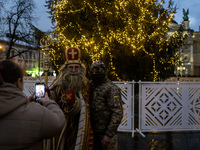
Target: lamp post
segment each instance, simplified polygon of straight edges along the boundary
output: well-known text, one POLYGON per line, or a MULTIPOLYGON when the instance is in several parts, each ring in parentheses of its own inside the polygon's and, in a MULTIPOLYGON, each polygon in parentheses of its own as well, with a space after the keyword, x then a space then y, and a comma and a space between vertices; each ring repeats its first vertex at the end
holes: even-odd
POLYGON ((47 86, 48 78, 49 64, 49 47, 51 44, 52 43, 51 38, 47 37, 44 38, 43 37, 40 41, 40 45, 45 49, 43 49, 44 53, 44 60, 45 68, 44 66, 45 78, 45 86, 47 86))

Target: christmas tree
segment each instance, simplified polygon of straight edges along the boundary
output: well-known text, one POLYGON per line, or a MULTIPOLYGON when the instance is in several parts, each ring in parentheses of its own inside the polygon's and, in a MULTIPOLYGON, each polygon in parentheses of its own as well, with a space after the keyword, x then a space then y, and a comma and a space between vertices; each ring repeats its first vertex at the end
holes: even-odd
POLYGON ((107 75, 113 80, 157 80, 166 78, 172 74, 174 66, 176 63, 176 49, 180 46, 182 37, 177 33, 172 37, 167 37, 167 32, 169 31, 168 24, 173 18, 173 13, 175 13, 176 7, 174 8, 171 0, 170 1, 167 9, 162 8, 164 1, 158 2, 158 0, 74 0, 60 0, 55 1, 49 0, 47 3, 51 14, 53 14, 52 20, 55 24, 54 39, 54 43, 51 49, 51 64, 55 66, 57 70, 63 62, 62 54, 64 49, 68 47, 79 47, 83 52, 83 59, 88 70, 91 63, 96 60, 101 60, 105 63, 107 70, 107 75), (178 39, 178 41, 172 39, 178 39))

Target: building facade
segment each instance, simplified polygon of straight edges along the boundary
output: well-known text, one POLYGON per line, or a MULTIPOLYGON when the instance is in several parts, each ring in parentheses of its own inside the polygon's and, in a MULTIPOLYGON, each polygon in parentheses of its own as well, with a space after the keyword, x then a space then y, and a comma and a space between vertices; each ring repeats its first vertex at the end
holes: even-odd
POLYGON ((185 42, 184 43, 180 52, 181 56, 180 58, 181 62, 181 64, 179 68, 176 70, 180 71, 177 73, 181 76, 190 77, 200 77, 200 31, 192 32, 194 33, 190 34, 189 26, 189 22, 185 24, 188 24, 188 27, 186 31, 185 32, 186 35, 188 30, 189 35, 187 39, 183 41, 185 42))
MULTIPOLYGON (((43 66, 44 68, 44 64, 43 59, 44 55, 40 47, 39 48, 35 46, 27 44, 26 42, 21 41, 17 41, 13 46, 10 53, 10 57, 14 57, 10 59, 12 59, 17 62, 25 69, 27 77, 28 76, 38 76, 42 75, 44 71, 43 66), (21 51, 22 53, 20 55, 18 55, 21 51), (24 51, 26 52, 22 52, 24 51)), ((9 39, 6 37, 2 38, 0 38, 0 60, 6 59, 6 54, 9 47, 9 39)))
MULTIPOLYGON (((199 31, 194 32, 189 26, 189 20, 187 20, 182 22, 183 28, 183 35, 187 35, 187 37, 184 41, 183 45, 180 50, 179 52, 180 58, 180 66, 177 66, 176 70, 175 68, 175 75, 181 77, 200 77, 200 28, 199 31)), ((171 35, 176 31, 180 28, 179 27, 181 26, 174 21, 169 24, 170 29, 171 29, 168 34, 171 35)))

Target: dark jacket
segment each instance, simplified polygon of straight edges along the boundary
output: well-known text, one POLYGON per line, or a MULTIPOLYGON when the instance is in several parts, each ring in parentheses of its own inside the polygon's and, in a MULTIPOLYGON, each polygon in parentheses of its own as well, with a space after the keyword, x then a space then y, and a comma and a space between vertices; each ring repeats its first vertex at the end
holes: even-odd
POLYGON ((42 149, 42 140, 46 138, 50 138, 54 136, 59 133, 62 129, 65 123, 65 119, 64 115, 62 111, 56 103, 52 100, 45 102, 43 106, 41 104, 34 102, 28 102, 27 98, 21 92, 15 85, 7 83, 3 83, 0 87, 0 149, 3 150, 19 149, 19 150, 23 149, 30 150, 38 150, 42 149))

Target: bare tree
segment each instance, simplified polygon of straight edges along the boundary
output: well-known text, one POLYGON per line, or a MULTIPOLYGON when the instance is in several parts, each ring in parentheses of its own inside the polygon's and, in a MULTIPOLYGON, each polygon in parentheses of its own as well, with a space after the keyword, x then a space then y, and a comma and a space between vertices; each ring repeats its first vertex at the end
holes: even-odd
POLYGON ((4 5, 3 0, 0 0, 0 35, 2 33, 3 29, 3 18, 4 20, 3 15, 4 5))
POLYGON ((32 40, 34 31, 31 27, 30 24, 37 19, 33 16, 33 12, 35 8, 35 5, 33 0, 8 0, 7 2, 7 6, 3 5, 5 6, 3 12, 4 10, 4 16, 1 16, 1 17, 4 22, 4 36, 6 35, 9 39, 9 46, 6 53, 6 59, 10 59, 17 56, 30 50, 31 45, 26 49, 22 51, 17 51, 16 50, 17 54, 13 56, 10 56, 11 50, 15 50, 14 49, 13 47, 16 42, 20 40, 30 44, 32 40))

